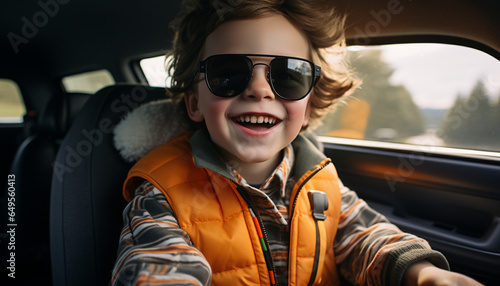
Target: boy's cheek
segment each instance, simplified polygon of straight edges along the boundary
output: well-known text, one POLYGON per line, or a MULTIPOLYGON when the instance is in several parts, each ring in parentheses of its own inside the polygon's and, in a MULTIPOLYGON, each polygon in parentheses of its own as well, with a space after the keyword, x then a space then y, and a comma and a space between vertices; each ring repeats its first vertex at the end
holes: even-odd
POLYGON ((310 117, 310 113, 311 109, 310 104, 310 98, 309 96, 299 101, 282 101, 287 111, 289 119, 290 118, 297 119, 301 118, 302 120, 301 124, 303 127, 307 125, 310 117))

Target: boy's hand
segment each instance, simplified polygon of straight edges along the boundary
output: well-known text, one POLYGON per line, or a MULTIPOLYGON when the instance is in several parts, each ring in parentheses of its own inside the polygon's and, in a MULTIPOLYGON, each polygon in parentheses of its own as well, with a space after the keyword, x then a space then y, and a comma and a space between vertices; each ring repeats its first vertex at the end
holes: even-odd
POLYGON ((410 286, 417 286, 444 285, 467 285, 474 286, 483 285, 478 282, 468 277, 461 274, 441 269, 426 261, 422 261, 414 264, 409 267, 406 271, 404 278, 405 285, 410 286))

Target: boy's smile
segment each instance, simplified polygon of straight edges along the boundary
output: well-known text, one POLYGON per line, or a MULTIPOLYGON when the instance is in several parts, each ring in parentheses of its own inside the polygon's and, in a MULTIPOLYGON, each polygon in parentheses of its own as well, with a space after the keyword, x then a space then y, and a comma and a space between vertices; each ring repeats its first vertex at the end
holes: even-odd
MULTIPOLYGON (((192 120, 200 122, 204 120, 212 140, 220 149, 224 157, 249 183, 262 183, 280 162, 282 149, 292 142, 304 126, 306 126, 309 118, 309 95, 300 100, 292 101, 283 99, 275 95, 268 81, 268 65, 273 58, 268 57, 250 56, 255 65, 252 77, 246 89, 239 95, 232 97, 220 97, 213 94, 209 89, 205 81, 201 80, 198 86, 197 94, 192 94, 186 97, 188 112, 192 120)), ((311 48, 304 34, 287 20, 284 16, 274 14, 266 17, 243 20, 237 20, 224 23, 208 36, 204 48, 203 59, 213 55, 224 54, 244 54, 277 55, 296 57, 311 59, 311 48)))
POLYGON ((234 121, 241 126, 244 132, 251 132, 251 135, 258 136, 260 135, 263 136, 268 132, 275 126, 281 122, 281 120, 277 118, 272 115, 264 114, 245 114, 234 117, 234 121))

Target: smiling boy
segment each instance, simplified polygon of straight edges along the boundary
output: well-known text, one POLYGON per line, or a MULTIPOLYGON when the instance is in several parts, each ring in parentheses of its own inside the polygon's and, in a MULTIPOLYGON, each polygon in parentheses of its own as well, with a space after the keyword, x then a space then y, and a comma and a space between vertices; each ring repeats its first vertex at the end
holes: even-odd
POLYGON ((329 67, 321 50, 343 43, 342 18, 337 16, 328 1, 241 1, 221 17, 210 1, 192 1, 191 7, 182 19, 174 45, 174 95, 184 97, 188 118, 203 125, 201 129, 174 139, 150 152, 132 168, 124 186, 124 195, 130 202, 124 212, 125 226, 121 236, 118 256, 113 274, 113 284, 220 285, 339 285, 342 276, 354 285, 398 285, 404 282, 417 285, 428 282, 454 283, 456 278, 475 286, 470 278, 438 268, 449 268, 445 259, 439 252, 431 250, 427 242, 412 235, 404 233, 370 208, 339 180, 333 164, 300 132, 321 118, 322 113, 339 97, 351 91, 356 84, 348 75, 342 63, 329 67), (328 19, 329 28, 315 28, 323 19, 328 19), (304 18, 306 13, 314 13, 321 16, 304 18))
MULTIPOLYGON (((303 127, 307 125, 309 117, 309 102, 308 97, 294 101, 281 99, 273 93, 267 79, 268 65, 273 57, 263 57, 255 56, 251 58, 254 64, 253 73, 247 88, 241 95, 234 97, 218 97, 213 95, 204 81, 200 81, 197 86, 198 92, 189 94, 186 98, 189 117, 193 120, 199 122, 204 121, 213 142, 218 146, 221 153, 226 160, 238 165, 240 174, 250 183, 261 184, 277 166, 281 159, 281 151, 294 140, 303 127), (269 124, 250 123, 260 121, 265 119, 271 120, 272 126, 268 128, 269 124)), ((256 54, 290 56, 308 59, 312 53, 307 39, 303 33, 294 27, 282 16, 261 18, 258 22, 252 19, 248 20, 233 21, 223 24, 208 36, 204 47, 203 58, 214 55, 225 54, 256 54)))

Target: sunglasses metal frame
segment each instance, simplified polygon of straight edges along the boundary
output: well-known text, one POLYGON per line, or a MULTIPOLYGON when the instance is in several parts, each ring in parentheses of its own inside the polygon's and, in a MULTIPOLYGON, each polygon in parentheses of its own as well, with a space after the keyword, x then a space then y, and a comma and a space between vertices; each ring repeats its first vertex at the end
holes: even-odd
MULTIPOLYGON (((234 97, 240 95, 237 94, 230 96, 219 95, 215 93, 209 83, 208 77, 206 71, 206 64, 209 59, 223 56, 227 56, 244 57, 250 60, 251 64, 250 75, 250 79, 253 75, 253 70, 256 65, 264 65, 268 67, 267 75, 268 81, 272 90, 274 94, 283 99, 293 101, 301 100, 308 95, 321 76, 321 67, 316 65, 311 61, 303 58, 287 56, 272 55, 262 54, 216 54, 208 57, 204 60, 199 63, 198 70, 199 73, 204 73, 205 82, 210 91, 215 95, 221 97, 234 97), (291 59, 304 61, 310 64, 313 69, 313 77, 311 85, 305 94, 299 98, 295 99, 291 99, 281 95, 276 91, 273 82, 270 77, 271 66, 273 61, 277 59, 284 59, 291 59), (262 63, 256 63, 249 57, 270 57, 274 58, 268 64, 262 63)), ((248 87, 249 81, 245 89, 248 87)))

